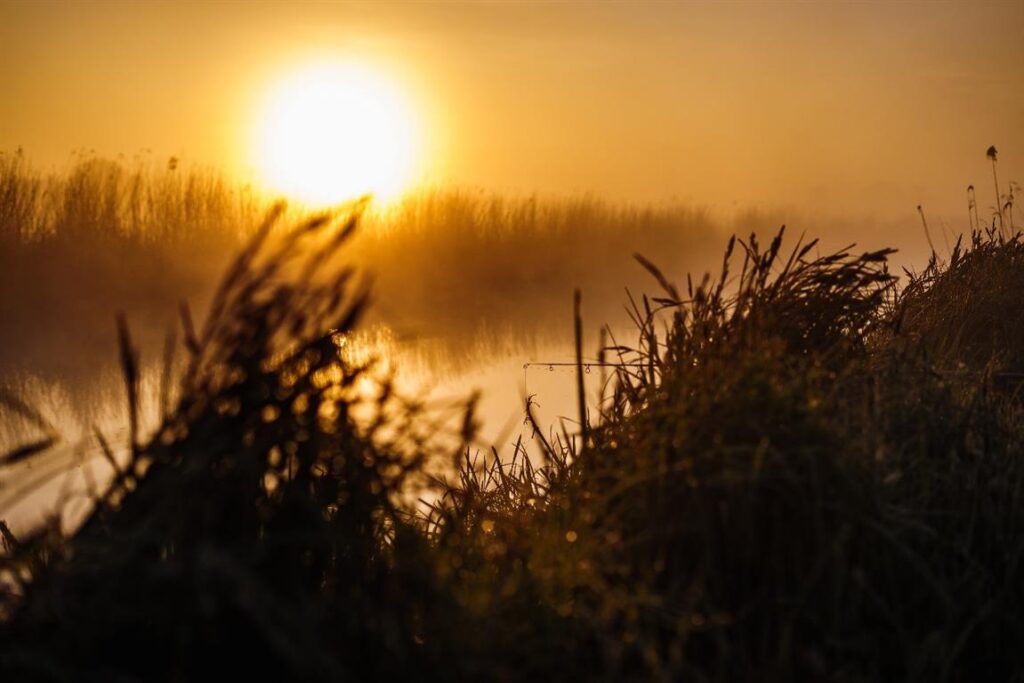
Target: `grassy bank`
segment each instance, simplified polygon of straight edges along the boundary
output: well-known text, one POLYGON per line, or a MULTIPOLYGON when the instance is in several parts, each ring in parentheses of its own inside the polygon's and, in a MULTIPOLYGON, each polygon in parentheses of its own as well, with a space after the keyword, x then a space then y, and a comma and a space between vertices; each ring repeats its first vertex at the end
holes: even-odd
MULTIPOLYGON (((602 349, 605 360, 618 361, 603 408, 580 428, 556 433, 536 424, 509 453, 477 448, 471 409, 459 433, 433 439, 431 411, 390 391, 388 381, 342 350, 365 307, 366 291, 351 270, 334 262, 348 234, 342 222, 312 223, 252 244, 224 279, 206 324, 184 334, 187 365, 158 433, 149 440, 132 430, 131 456, 79 532, 66 538, 53 525, 22 539, 7 535, 0 668, 18 680, 186 680, 219 678, 382 679, 1006 680, 1021 677, 1024 630, 1024 419, 1018 392, 1021 357, 1017 303, 1024 274, 1024 243, 984 232, 898 287, 886 264, 889 252, 827 254, 784 240, 730 242, 722 274, 677 287, 648 263, 658 293, 634 302, 638 340, 602 349), (437 462, 450 465, 445 479, 427 476, 437 462)), ((138 369, 132 341, 122 332, 122 360, 130 397, 138 369)), ((32 458, 30 447, 7 460, 32 458)))

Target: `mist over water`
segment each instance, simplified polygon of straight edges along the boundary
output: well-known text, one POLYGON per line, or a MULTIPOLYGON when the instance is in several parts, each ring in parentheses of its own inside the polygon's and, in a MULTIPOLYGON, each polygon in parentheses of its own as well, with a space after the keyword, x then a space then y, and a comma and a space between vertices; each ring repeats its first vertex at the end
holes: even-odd
MULTIPOLYGON (((360 276, 372 281, 373 302, 355 345, 365 354, 380 357, 402 391, 440 406, 460 406, 476 391, 481 447, 522 432, 525 401, 532 394, 538 422, 557 428, 559 417, 576 415, 571 373, 524 368, 525 364, 572 360, 572 290, 583 289, 588 359, 596 357, 599 328, 629 329, 623 309, 627 287, 639 295, 654 282, 632 258, 634 251, 658 256, 670 273, 705 270, 715 259, 725 232, 703 209, 680 206, 650 208, 611 204, 590 198, 564 199, 513 197, 455 190, 414 194, 399 204, 367 212, 344 255, 360 276)), ((40 410, 64 442, 50 457, 50 466, 72 469, 75 485, 54 482, 25 498, 8 485, 0 503, 15 501, 19 510, 8 515, 14 525, 40 516, 39 500, 53 500, 59 488, 81 489, 84 462, 108 474, 96 433, 125 450, 127 402, 114 321, 122 313, 141 356, 144 433, 157 426, 164 359, 169 341, 176 341, 175 366, 183 364, 182 314, 200 327, 216 284, 271 206, 212 174, 170 166, 155 171, 89 157, 59 176, 39 173, 17 153, 0 162, 0 183, 9 199, 0 215, 0 306, 5 324, 0 329, 0 387, 40 410)), ((38 427, 12 413, 0 420, 0 447, 9 450, 38 437, 38 427)), ((23 467, 4 472, 5 482, 35 480, 23 467)), ((295 208, 286 220, 300 221, 304 211, 295 208)))
MULTIPOLYGON (((571 304, 574 289, 583 291, 584 362, 596 363, 601 328, 612 333, 605 343, 634 345, 637 332, 626 310, 630 300, 659 292, 657 283, 632 257, 639 253, 650 259, 678 286, 720 269, 722 251, 729 235, 770 234, 786 223, 790 240, 821 236, 820 252, 859 243, 854 252, 896 245, 895 267, 921 267, 930 251, 916 210, 880 217, 833 216, 795 208, 717 210, 697 204, 628 204, 584 196, 564 198, 451 189, 416 192, 397 203, 368 209, 355 236, 345 253, 349 263, 372 283, 372 304, 356 344, 367 354, 379 357, 403 392, 449 410, 475 395, 481 448, 502 447, 520 434, 531 437, 534 429, 523 420, 528 399, 541 429, 558 430, 577 421, 571 304)), ((91 462, 100 478, 111 471, 98 449, 97 430, 124 452, 126 404, 114 324, 115 314, 124 313, 143 360, 143 428, 151 431, 157 424, 162 362, 171 332, 180 328, 183 303, 198 326, 218 280, 268 210, 271 203, 209 171, 171 164, 163 168, 85 157, 62 174, 41 173, 21 155, 7 153, 0 164, 0 184, 8 198, 0 218, 0 387, 39 408, 62 436, 65 444, 50 455, 50 467, 70 469, 73 483, 55 480, 27 498, 8 486, 0 504, 17 499, 11 523, 29 525, 61 489, 82 490, 82 463, 91 462)), ((37 436, 25 421, 6 414, 0 422, 0 447, 9 450, 37 436)), ((967 225, 932 219, 932 240, 946 254, 967 225)), ((597 411, 601 371, 595 364, 586 375, 588 410, 597 411)), ((4 472, 5 482, 35 480, 22 467, 4 472)), ((306 211, 295 207, 287 219, 299 222, 306 211)), ((179 332, 177 363, 183 362, 179 332)))

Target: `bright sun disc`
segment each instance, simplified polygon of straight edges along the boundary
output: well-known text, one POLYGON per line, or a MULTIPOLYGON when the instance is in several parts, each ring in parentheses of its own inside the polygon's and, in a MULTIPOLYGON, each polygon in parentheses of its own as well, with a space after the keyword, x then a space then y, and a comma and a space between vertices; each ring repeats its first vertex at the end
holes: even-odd
POLYGON ((257 123, 255 144, 258 166, 266 184, 274 190, 312 204, 323 205, 336 203, 369 193, 385 199, 399 194, 410 181, 415 160, 416 134, 412 113, 398 91, 388 80, 368 70, 346 65, 322 65, 304 69, 285 78, 271 91, 257 123))

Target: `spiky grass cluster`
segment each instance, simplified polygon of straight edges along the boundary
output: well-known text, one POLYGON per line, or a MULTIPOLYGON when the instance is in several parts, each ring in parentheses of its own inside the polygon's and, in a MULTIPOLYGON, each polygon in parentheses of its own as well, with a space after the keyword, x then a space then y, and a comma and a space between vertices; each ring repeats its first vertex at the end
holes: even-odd
MULTIPOLYGON (((523 435, 510 454, 472 450, 472 412, 466 413, 454 468, 414 505, 408 487, 437 455, 421 429, 428 417, 379 382, 370 394, 356 388, 368 374, 337 349, 364 305, 350 271, 326 266, 350 230, 315 221, 291 233, 277 252, 260 236, 227 276, 204 332, 185 334, 191 358, 178 401, 153 439, 138 443, 82 529, 70 539, 51 531, 22 541, 5 535, 9 615, 0 638, 0 664, 15 675, 40 679, 120 678, 173 680, 220 677, 451 679, 940 680, 1007 679, 1024 671, 1018 644, 1024 636, 1024 416, 1014 386, 995 380, 1019 368, 1016 353, 990 317, 1019 318, 1006 303, 1022 271, 1019 241, 979 234, 947 264, 936 262, 899 292, 886 268, 887 251, 817 255, 814 242, 784 253, 781 233, 764 248, 753 238, 730 244, 721 275, 680 290, 642 258, 665 292, 632 305, 639 332, 636 346, 614 343, 602 351, 622 360, 598 415, 582 415, 579 433, 523 435), (729 276, 736 243, 743 250, 739 276, 729 276)), ((131 388, 136 360, 123 333, 125 375, 131 388)))
POLYGON ((107 453, 117 472, 88 519, 70 540, 58 542, 55 523, 33 538, 11 541, 2 565, 9 583, 7 611, 17 605, 2 663, 21 680, 118 676, 192 680, 214 676, 278 677, 322 680, 405 671, 416 658, 417 605, 428 596, 416 592, 417 577, 399 576, 405 566, 429 567, 424 545, 396 506, 399 494, 429 454, 422 428, 408 426, 418 408, 395 397, 386 381, 375 381, 371 366, 351 363, 340 350, 365 306, 366 294, 349 269, 331 263, 336 251, 351 235, 356 219, 342 225, 321 216, 271 241, 274 213, 235 262, 218 290, 206 326, 196 333, 186 311, 182 317, 189 363, 178 390, 180 399, 151 440, 139 444, 135 413, 138 362, 124 325, 120 330, 130 418, 130 459, 123 464, 107 453))
MULTIPOLYGON (((460 483, 448 495, 450 515, 437 538, 456 537, 443 548, 477 547, 486 561, 453 589, 484 596, 481 620, 513 610, 515 590, 527 585, 541 625, 558 615, 560 626, 533 630, 534 639, 503 640, 499 628, 485 632, 493 646, 482 659, 508 669, 514 661, 555 662, 609 678, 957 680, 1018 675, 1024 665, 1011 643, 1024 632, 1021 558, 1024 554, 1024 474, 1020 465, 1024 423, 1016 393, 993 374, 948 372, 926 351, 948 333, 941 324, 929 329, 907 325, 914 311, 951 305, 943 288, 954 285, 991 315, 1005 294, 999 282, 1019 276, 1015 242, 981 234, 948 265, 937 264, 899 293, 885 267, 887 252, 812 256, 813 243, 780 257, 781 234, 765 250, 752 238, 743 246, 743 267, 737 280, 723 274, 681 293, 646 261, 666 293, 633 306, 641 332, 637 348, 611 347, 624 362, 616 386, 584 445, 570 435, 543 445, 545 464, 535 470, 519 455, 504 465, 497 454, 482 468, 466 462, 460 483), (538 644, 552 631, 564 634, 552 650, 538 644), (667 331, 657 334, 655 324, 667 320, 667 331)), ((544 672, 568 675, 557 663, 544 672)))
POLYGON ((927 356, 932 363, 947 373, 992 371, 996 374, 1024 370, 1024 316, 1016 314, 1024 284, 1024 244, 1019 233, 1007 238, 998 229, 972 232, 967 245, 961 237, 945 263, 934 257, 923 272, 913 275, 901 294, 900 302, 894 313, 898 333, 927 356))

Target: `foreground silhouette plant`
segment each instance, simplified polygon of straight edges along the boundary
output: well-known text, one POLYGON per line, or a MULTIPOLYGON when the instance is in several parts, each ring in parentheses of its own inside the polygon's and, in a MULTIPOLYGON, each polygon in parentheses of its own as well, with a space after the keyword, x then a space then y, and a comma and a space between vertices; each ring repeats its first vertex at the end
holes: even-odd
POLYGON ((44 564, 30 562, 31 541, 5 561, 16 579, 31 582, 10 626, 18 645, 4 648, 4 666, 22 676, 77 678, 83 674, 192 679, 217 675, 322 679, 403 671, 416 659, 417 604, 429 597, 399 573, 413 555, 417 566, 426 566, 422 543, 399 514, 393 499, 427 452, 402 423, 412 414, 383 386, 368 398, 360 385, 372 369, 345 361, 339 349, 365 306, 366 290, 352 283, 353 272, 330 261, 352 232, 356 217, 340 227, 326 217, 315 218, 272 243, 269 236, 275 212, 229 271, 216 296, 205 329, 196 337, 186 316, 187 345, 192 355, 180 389, 181 401, 146 445, 136 443, 134 391, 136 359, 122 327, 122 351, 132 424, 130 460, 122 466, 90 517, 72 539, 48 547, 44 564), (352 412, 369 408, 368 424, 357 430, 352 412))
MULTIPOLYGON (((665 293, 633 303, 639 343, 603 349, 624 362, 599 413, 579 435, 522 437, 509 455, 474 451, 472 413, 464 420, 453 468, 414 506, 410 493, 442 451, 429 440, 431 419, 343 350, 367 297, 332 257, 353 228, 321 217, 270 243, 271 219, 227 275, 202 332, 186 334, 191 356, 176 406, 150 441, 132 434, 132 454, 79 532, 65 539, 53 527, 25 540, 5 534, 6 620, 0 633, 0 669, 20 679, 372 678, 525 680, 534 678, 1003 680, 1024 671, 1018 644, 1024 636, 1024 467, 1024 418, 1011 378, 1024 356, 990 319, 1020 317, 1004 306, 1023 270, 1019 240, 979 234, 946 265, 937 261, 898 292, 886 267, 887 252, 815 256, 815 242, 784 252, 781 233, 764 248, 755 238, 730 244, 721 276, 679 290, 642 257, 665 293), (737 277, 729 275, 736 243, 743 261, 737 277)), ((125 377, 133 385, 136 357, 122 331, 125 377)))
MULTIPOLYGON (((536 469, 520 457, 505 465, 495 457, 482 471, 467 462, 442 529, 460 539, 452 547, 483 546, 486 605, 486 615, 509 612, 508 586, 531 585, 538 604, 562 617, 560 627, 529 631, 535 638, 503 637, 504 620, 485 633, 495 646, 481 659, 508 671, 518 661, 545 661, 557 646, 588 663, 576 665, 605 677, 749 679, 848 678, 931 680, 1012 677, 1023 665, 1014 644, 1023 634, 1020 558, 1024 557, 1024 475, 1019 465, 1024 424, 1016 394, 1000 390, 1015 365, 1003 363, 1000 374, 944 372, 949 356, 936 366, 927 350, 949 335, 942 322, 930 329, 907 324, 914 311, 933 310, 937 321, 949 303, 953 326, 965 323, 943 288, 959 283, 966 297, 991 316, 1021 268, 1014 255, 1018 244, 982 234, 948 266, 937 263, 898 294, 885 267, 886 251, 810 258, 814 243, 780 257, 781 234, 764 250, 753 238, 743 246, 743 266, 737 281, 723 275, 681 293, 644 260, 666 293, 635 305, 641 344, 609 349, 624 361, 615 390, 583 450, 567 441, 545 444, 546 464, 536 469), (668 316, 667 333, 656 334, 656 322, 668 316), (544 644, 551 632, 562 634, 555 647, 544 644), (970 277, 974 267, 992 280, 970 277)), ((996 326, 981 326, 974 333, 1003 340, 996 326)), ((1013 359, 1017 349, 1004 345, 999 357, 1013 359)))

